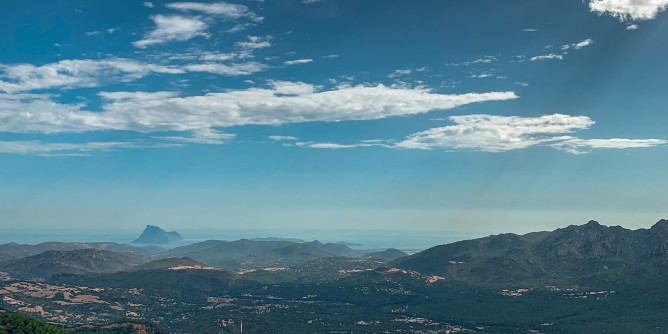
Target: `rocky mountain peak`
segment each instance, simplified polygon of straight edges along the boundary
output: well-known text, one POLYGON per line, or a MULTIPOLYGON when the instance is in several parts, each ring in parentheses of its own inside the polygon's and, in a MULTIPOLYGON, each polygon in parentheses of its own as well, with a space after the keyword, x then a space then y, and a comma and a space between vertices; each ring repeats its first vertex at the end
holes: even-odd
POLYGON ((650 228, 653 230, 655 230, 668 231, 668 220, 664 219, 661 219, 650 228))
POLYGON ((174 231, 168 232, 157 226, 151 225, 147 225, 140 237, 133 241, 132 243, 153 245, 158 244, 168 244, 168 243, 182 240, 183 238, 179 233, 174 231))

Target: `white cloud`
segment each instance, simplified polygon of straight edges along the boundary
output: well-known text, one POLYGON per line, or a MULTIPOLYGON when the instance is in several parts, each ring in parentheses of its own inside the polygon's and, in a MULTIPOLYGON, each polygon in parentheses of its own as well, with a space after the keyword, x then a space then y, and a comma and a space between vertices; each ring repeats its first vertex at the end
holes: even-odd
POLYGON ((636 30, 640 27, 636 24, 630 24, 632 25, 628 25, 626 28, 626 30, 636 30))
POLYGON ((217 16, 232 20, 243 18, 248 18, 254 21, 261 21, 263 17, 259 17, 246 6, 238 4, 231 4, 223 2, 208 3, 192 2, 176 2, 174 3, 170 3, 166 5, 170 9, 182 11, 191 11, 200 12, 205 14, 217 16))
MULTIPOLYGON (((195 141, 179 141, 177 137, 167 137, 158 139, 169 141, 143 140, 136 140, 105 142, 46 142, 38 140, 0 141, 0 154, 13 154, 32 155, 53 157, 90 156, 93 152, 116 151, 128 149, 155 148, 159 148, 180 147, 187 143, 210 144, 221 144, 224 140, 215 142, 195 141)), ((223 135, 225 140, 233 138, 235 135, 223 135)))
POLYGON ((17 133, 24 132, 52 133, 57 132, 78 132, 110 129, 109 125, 98 119, 97 115, 82 110, 83 104, 63 104, 53 101, 50 95, 26 94, 0 94, 0 132, 13 132, 17 133))
POLYGON ((109 100, 152 100, 172 98, 179 96, 174 92, 102 92, 97 95, 103 98, 109 100))
POLYGON ((148 8, 154 8, 154 4, 151 2, 145 1, 144 3, 143 1, 143 5, 148 8))
POLYGON ((487 152, 502 152, 527 148, 535 146, 547 146, 577 155, 589 153, 594 149, 618 149, 647 148, 668 144, 667 140, 653 139, 582 139, 566 135, 574 131, 586 129, 595 122, 586 117, 555 114, 532 118, 483 115, 456 116, 450 117, 457 125, 436 128, 414 134, 410 136, 405 140, 398 143, 386 140, 365 140, 357 143, 349 144, 326 142, 321 143, 311 141, 291 143, 284 143, 283 146, 291 146, 322 149, 346 149, 364 147, 379 147, 399 149, 415 149, 428 150, 432 149, 459 150, 473 150, 487 152))
POLYGON ((298 139, 297 137, 291 136, 282 136, 272 135, 274 136, 269 136, 267 137, 273 141, 297 141, 298 139))
POLYGON ((202 52, 197 54, 197 58, 206 61, 227 61, 239 59, 244 59, 253 58, 252 52, 247 50, 242 51, 227 53, 206 52, 202 52))
POLYGON ((337 58, 340 56, 337 54, 330 54, 328 55, 322 56, 323 59, 330 59, 337 58))
POLYGON ((461 63, 452 63, 446 64, 449 66, 467 66, 479 64, 490 64, 498 61, 498 57, 492 56, 486 55, 488 56, 483 56, 474 60, 461 63))
POLYGON ((156 15, 151 17, 156 26, 155 29, 145 35, 143 39, 132 44, 139 48, 144 48, 152 45, 161 44, 174 41, 185 41, 199 36, 206 37, 210 36, 206 32, 208 26, 203 20, 199 18, 176 15, 156 15))
POLYGON ((294 145, 300 147, 305 147, 319 149, 330 149, 334 150, 339 149, 345 149, 363 147, 370 147, 377 146, 386 147, 390 147, 389 145, 378 143, 367 143, 365 142, 353 144, 343 144, 324 142, 326 143, 304 142, 299 142, 294 145))
POLYGON ((313 94, 315 91, 315 87, 311 84, 300 82, 278 81, 272 81, 271 83, 276 94, 291 95, 302 95, 313 94))
POLYGON ((620 138, 604 139, 586 139, 572 138, 551 144, 550 146, 559 149, 575 154, 580 154, 589 153, 591 149, 619 149, 642 148, 652 147, 667 144, 668 141, 657 139, 624 139, 620 138))
POLYGON ((191 51, 175 53, 164 53, 160 55, 160 58, 171 61, 192 62, 200 61, 207 62, 221 62, 243 60, 254 58, 253 50, 237 50, 225 53, 221 52, 205 51, 197 50, 195 51, 191 51))
MULTIPOLYGON (((581 49, 588 46, 592 45, 594 41, 590 38, 588 38, 576 43, 562 45, 559 49, 563 52, 560 54, 553 53, 531 57, 529 60, 534 61, 552 60, 554 59, 563 60, 568 53, 567 49, 568 50, 572 49, 577 50, 581 49)), ((552 44, 544 47, 547 49, 553 48, 552 44)))
POLYGON ((215 74, 233 76, 239 76, 248 75, 263 71, 268 67, 262 63, 254 62, 248 62, 244 63, 223 64, 217 63, 194 64, 185 66, 185 69, 191 72, 207 72, 215 74))
POLYGON ((55 156, 84 156, 94 151, 108 151, 131 148, 135 147, 136 144, 132 142, 97 142, 75 143, 47 143, 40 141, 0 141, 0 154, 15 154, 55 156))
POLYGON ((64 89, 96 87, 108 82, 128 82, 142 78, 152 73, 171 74, 182 74, 188 72, 207 72, 221 75, 236 76, 248 75, 266 70, 267 65, 257 62, 242 62, 225 64, 212 61, 231 59, 241 59, 247 57, 241 54, 205 54, 199 56, 197 60, 204 60, 206 63, 197 63, 178 66, 168 66, 144 63, 124 58, 96 60, 65 60, 40 66, 36 66, 29 64, 21 64, 0 66, 0 91, 12 93, 34 90, 58 88, 64 89))
POLYGON ((186 131, 204 133, 209 129, 246 125, 272 125, 318 121, 332 122, 347 120, 372 120, 395 116, 410 115, 454 108, 471 103, 514 99, 518 97, 512 92, 473 93, 458 95, 437 94, 425 89, 394 89, 382 85, 345 87, 323 92, 311 92, 312 87, 303 83, 274 82, 271 89, 252 88, 244 90, 235 90, 198 96, 180 97, 170 92, 108 92, 99 94, 103 99, 103 110, 95 112, 85 111, 82 104, 63 104, 53 101, 49 95, 25 94, 0 94, 0 132, 72 133, 101 130, 125 130, 146 133, 169 131, 186 131), (294 95, 281 94, 288 92, 294 95))
POLYGON ((587 129, 596 123, 588 117, 555 114, 534 117, 480 115, 452 116, 448 119, 456 124, 434 128, 411 135, 394 146, 398 148, 429 150, 437 148, 455 150, 475 150, 489 152, 501 152, 527 148, 540 145, 545 145, 575 154, 587 153, 592 149, 621 149, 651 147, 666 144, 668 141, 657 139, 582 139, 571 136, 573 132, 587 129))
POLYGON ((492 56, 484 56, 482 57, 469 62, 464 63, 464 65, 481 64, 489 64, 497 61, 498 60, 496 57, 492 56))
POLYGON ((525 32, 536 32, 539 30, 532 28, 527 28, 522 30, 525 32))
POLYGON ((264 37, 256 36, 248 36, 248 41, 240 42, 235 43, 240 47, 246 49, 255 49, 266 48, 271 46, 270 40, 272 39, 272 36, 268 35, 264 37))
POLYGON ((493 76, 493 74, 488 72, 482 72, 484 73, 475 74, 471 75, 471 78, 489 78, 493 76))
POLYGON ((290 65, 305 64, 313 62, 313 59, 308 59, 300 59, 285 61, 284 64, 286 65, 290 65))
POLYGON ((307 4, 313 4, 320 3, 324 2, 324 0, 302 0, 302 3, 307 4))
POLYGON ((636 20, 634 21, 649 20, 654 19, 657 15, 668 7, 668 0, 590 0, 589 4, 590 10, 599 14, 600 15, 606 14, 617 18, 621 21, 636 20))
POLYGON ((492 152, 499 152, 524 148, 548 142, 553 142, 561 138, 556 136, 587 128, 595 123, 589 118, 584 116, 573 116, 558 114, 535 117, 504 116, 482 115, 452 116, 448 118, 456 125, 434 128, 413 134, 403 141, 395 145, 400 148, 425 149, 441 148, 448 149, 468 149, 492 152))
POLYGON ((571 46, 575 49, 580 49, 582 48, 590 45, 593 44, 593 40, 589 38, 577 43, 576 43, 571 46))
POLYGON ((565 58, 562 56, 564 55, 551 53, 552 54, 541 55, 532 57, 528 60, 533 61, 537 61, 550 60, 555 59, 562 60, 565 58))
POLYGON ((129 81, 138 79, 152 73, 162 73, 173 74, 186 73, 183 69, 173 67, 141 63, 133 60, 118 58, 117 59, 95 60, 65 60, 40 66, 28 64, 9 65, 0 67, 0 91, 11 92, 17 92, 40 89, 59 88, 94 87, 99 86, 102 82, 117 81, 129 81))
POLYGON ((404 76, 410 75, 412 73, 412 69, 398 69, 387 75, 388 78, 398 78, 404 76))
POLYGON ((312 86, 301 83, 274 82, 272 89, 260 89, 256 88, 207 94, 203 96, 179 97, 152 99, 141 98, 116 100, 112 99, 104 106, 105 112, 100 113, 113 120, 122 119, 129 124, 125 126, 141 131, 171 130, 182 131, 212 127, 224 127, 251 124, 262 124, 271 125, 287 123, 319 121, 364 120, 377 119, 394 116, 416 114, 438 109, 450 109, 465 104, 495 100, 504 100, 516 98, 515 94, 511 92, 453 95, 435 94, 423 89, 394 89, 381 85, 369 87, 365 86, 346 87, 324 92, 311 92, 312 86), (297 95, 285 95, 286 92, 292 93, 297 95))
POLYGON ((191 136, 160 136, 155 138, 172 142, 182 143, 189 144, 206 144, 211 145, 224 143, 236 137, 237 136, 233 134, 229 134, 209 128, 203 128, 191 132, 191 136))

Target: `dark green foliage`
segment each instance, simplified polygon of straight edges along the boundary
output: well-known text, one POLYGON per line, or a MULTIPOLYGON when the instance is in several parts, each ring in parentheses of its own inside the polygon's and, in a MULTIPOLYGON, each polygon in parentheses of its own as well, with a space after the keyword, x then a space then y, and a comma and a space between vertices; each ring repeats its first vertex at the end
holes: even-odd
POLYGON ((65 297, 64 293, 61 292, 57 292, 52 299, 54 301, 65 301, 65 297))
POLYGON ((164 331, 157 326, 152 324, 148 324, 136 321, 128 320, 97 326, 84 326, 68 330, 68 333, 73 334, 167 334, 168 332, 164 331))
POLYGON ((19 314, 0 310, 0 334, 66 334, 67 332, 62 329, 19 314))

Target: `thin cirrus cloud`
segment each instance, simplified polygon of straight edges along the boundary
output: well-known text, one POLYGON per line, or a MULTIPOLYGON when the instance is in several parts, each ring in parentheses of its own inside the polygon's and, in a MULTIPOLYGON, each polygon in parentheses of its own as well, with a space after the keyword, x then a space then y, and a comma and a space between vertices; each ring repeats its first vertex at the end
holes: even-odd
POLYGON ((567 50, 572 48, 576 50, 589 46, 593 44, 593 40, 589 38, 577 43, 567 44, 562 46, 561 49, 563 50, 567 50))
POLYGON ((668 6, 668 0, 589 0, 589 6, 590 10, 601 15, 609 15, 619 19, 621 21, 635 21, 650 20, 656 18, 657 15, 665 10, 668 6))
POLYGON ((246 62, 244 63, 225 64, 217 63, 194 64, 185 66, 185 69, 190 72, 205 72, 222 75, 231 76, 240 76, 249 75, 266 70, 269 66, 258 62, 246 62))
POLYGON ((433 128, 410 135, 405 139, 396 143, 388 140, 369 140, 351 144, 307 142, 298 142, 291 146, 326 149, 340 149, 378 146, 399 149, 408 149, 431 150, 435 149, 450 150, 469 150, 487 152, 502 152, 525 149, 536 146, 547 146, 574 154, 582 154, 589 153, 594 149, 618 149, 647 148, 667 144, 668 141, 659 139, 624 139, 620 138, 604 139, 583 139, 572 136, 573 132, 589 129, 595 122, 587 116, 575 116, 559 114, 545 115, 536 117, 504 116, 481 114, 460 116, 450 116, 449 120, 456 124, 442 127, 433 128))
POLYGON ((647 148, 666 144, 668 141, 659 139, 626 139, 622 138, 600 139, 589 139, 572 138, 556 142, 550 145, 551 147, 563 150, 575 154, 581 154, 588 153, 593 149, 619 149, 642 148, 647 148))
POLYGON ((648 147, 666 144, 666 140, 652 139, 582 139, 569 136, 574 132, 590 128, 595 122, 587 116, 575 116, 559 114, 553 114, 534 117, 479 115, 452 116, 448 119, 456 124, 443 127, 439 127, 416 133, 409 136, 403 141, 396 144, 397 148, 418 149, 431 149, 472 150, 491 152, 501 152, 527 148, 540 145, 546 145, 572 153, 577 154, 586 153, 588 149, 618 149, 648 147))
MULTIPOLYGON (((579 42, 568 44, 563 45, 559 48, 562 50, 562 53, 551 53, 542 55, 534 56, 528 59, 531 61, 560 60, 563 60, 567 54, 567 50, 573 49, 574 50, 579 50, 586 47, 590 46, 594 43, 593 39, 588 38, 579 42)), ((552 48, 552 45, 551 45, 545 48, 552 48)))
POLYGON ((225 64, 216 61, 215 57, 204 55, 201 59, 203 63, 167 66, 163 65, 149 64, 129 59, 119 58, 96 60, 85 59, 81 60, 65 60, 40 66, 28 64, 6 65, 0 68, 0 92, 13 93, 35 90, 58 88, 62 89, 83 88, 97 87, 110 82, 128 82, 142 78, 152 73, 167 74, 183 74, 187 72, 206 72, 214 74, 230 76, 241 76, 253 74, 267 69, 267 65, 257 62, 236 62, 225 64))
POLYGON ((284 144, 284 146, 288 146, 305 147, 317 149, 325 149, 334 150, 355 148, 366 147, 378 147, 393 148, 392 144, 388 144, 381 140, 364 140, 359 143, 349 144, 343 144, 327 142, 314 142, 310 141, 306 142, 297 142, 293 144, 284 144))
POLYGON ((199 36, 206 37, 210 35, 207 33, 208 25, 203 19, 178 15, 156 15, 151 17, 155 24, 155 28, 144 36, 143 39, 133 42, 133 45, 139 48, 145 48, 149 46, 176 41, 186 41, 199 36))
POLYGON ((190 2, 177 2, 173 3, 170 3, 166 5, 170 9, 187 12, 198 12, 209 15, 216 16, 232 20, 235 20, 243 18, 247 18, 253 21, 260 21, 264 19, 252 11, 246 6, 238 4, 231 4, 223 2, 208 3, 190 2))
POLYGON ((286 141, 297 141, 298 139, 297 137, 291 136, 271 135, 273 136, 268 136, 268 138, 275 142, 286 141))
POLYGON ((488 65, 492 63, 497 62, 499 59, 495 56, 486 55, 476 59, 470 61, 459 63, 450 63, 446 65, 451 66, 461 66, 480 65, 488 65))
POLYGON ((171 142, 187 144, 205 144, 212 145, 221 144, 226 142, 236 137, 236 135, 234 134, 225 133, 221 131, 209 128, 203 128, 191 132, 190 136, 157 136, 153 138, 164 141, 171 142))
POLYGON ((272 36, 269 35, 265 36, 247 36, 248 40, 235 43, 237 46, 243 49, 250 50, 271 47, 271 42, 272 36))
POLYGON ((557 54, 552 53, 548 54, 531 57, 529 60, 531 61, 535 61, 554 60, 563 60, 564 58, 564 56, 560 54, 557 54))
POLYGON ((0 153, 51 156, 86 156, 95 151, 110 151, 137 147, 137 144, 132 142, 97 142, 75 143, 47 143, 39 141, 0 141, 0 153))
POLYGON ((387 75, 388 78, 392 78, 392 79, 410 75, 413 72, 412 69, 398 69, 394 71, 387 75))
POLYGON ((448 149, 470 149, 491 152, 499 152, 525 148, 547 142, 552 142, 556 139, 554 135, 561 135, 588 128, 595 123, 589 117, 556 114, 537 117, 479 115, 452 116, 448 119, 456 124, 452 125, 434 128, 413 134, 403 141, 396 144, 400 148, 423 149, 443 148, 448 149))
POLYGON ((284 64, 287 65, 294 65, 305 64, 313 62, 313 59, 305 58, 307 59, 299 59, 284 61, 284 64))
POLYGON ((8 93, 42 89, 59 88, 95 87, 105 81, 130 81, 138 79, 151 73, 178 74, 186 73, 183 69, 175 67, 141 63, 133 60, 120 58, 100 60, 65 60, 40 66, 36 66, 29 64, 7 65, 0 68, 0 90, 8 93))

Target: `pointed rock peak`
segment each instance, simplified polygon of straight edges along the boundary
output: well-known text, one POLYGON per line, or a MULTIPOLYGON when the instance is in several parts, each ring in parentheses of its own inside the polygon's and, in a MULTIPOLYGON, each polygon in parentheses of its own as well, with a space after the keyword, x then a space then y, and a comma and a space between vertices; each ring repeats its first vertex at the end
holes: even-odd
POLYGON ((320 241, 316 239, 316 240, 313 241, 309 244, 319 245, 323 245, 320 241))
POLYGON ((175 231, 167 232, 161 228, 157 226, 151 225, 147 225, 145 229, 138 239, 132 241, 132 243, 147 244, 165 244, 176 241, 179 241, 183 239, 181 235, 175 231))
POLYGON ((591 220, 586 224, 581 227, 586 231, 602 230, 606 228, 606 227, 602 225, 598 222, 594 220, 591 220))
POLYGON ((652 229, 655 229, 668 230, 668 220, 664 219, 662 219, 660 220, 652 226, 652 229))

